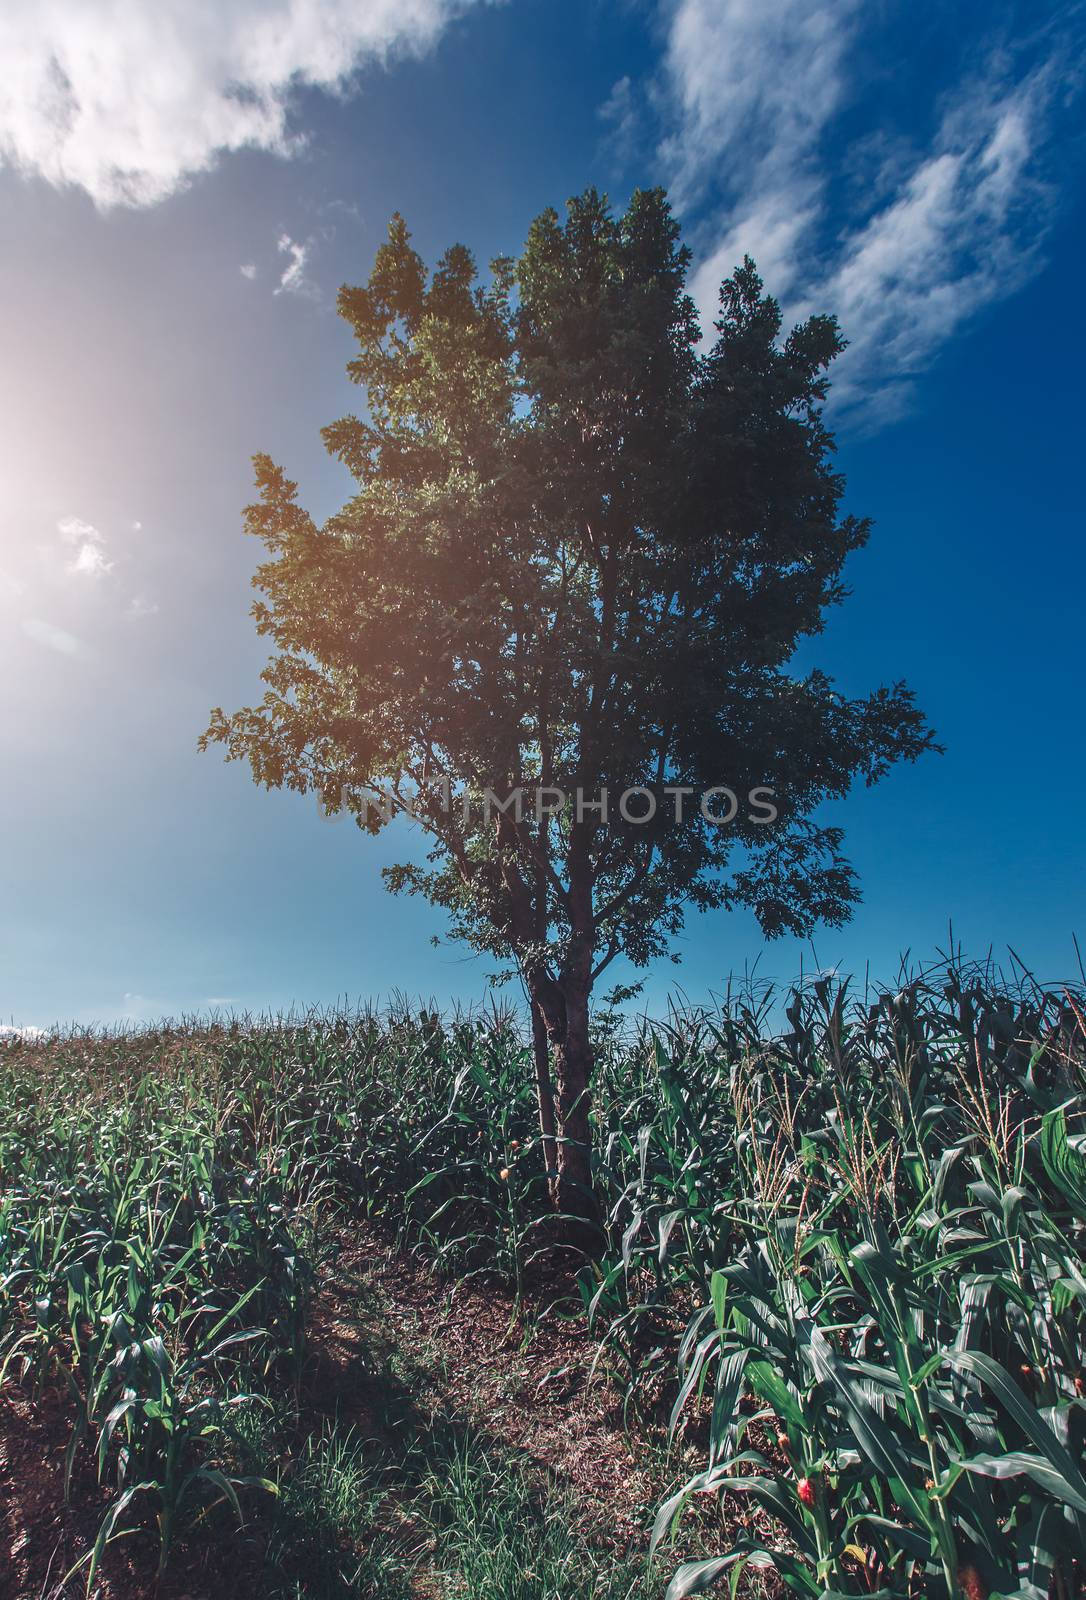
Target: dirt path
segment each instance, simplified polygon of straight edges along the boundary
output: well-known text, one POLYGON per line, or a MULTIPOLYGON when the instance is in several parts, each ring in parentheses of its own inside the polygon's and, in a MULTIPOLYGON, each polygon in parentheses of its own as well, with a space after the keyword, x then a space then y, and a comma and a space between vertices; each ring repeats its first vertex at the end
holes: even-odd
MULTIPOLYGON (((570 1513, 594 1547, 628 1555, 643 1553, 654 1508, 666 1486, 660 1453, 628 1439, 614 1390, 590 1373, 596 1346, 581 1320, 535 1319, 542 1306, 529 1300, 517 1316, 510 1292, 480 1279, 450 1282, 417 1257, 396 1252, 378 1231, 362 1224, 340 1239, 332 1264, 322 1274, 312 1313, 308 1355, 300 1381, 297 1447, 332 1423, 407 1461, 438 1435, 468 1439, 497 1460, 520 1461, 541 1483, 564 1490, 570 1513)), ((110 1491, 98 1485, 89 1451, 80 1450, 70 1507, 62 1505, 63 1457, 70 1422, 61 1395, 34 1404, 10 1383, 0 1399, 0 1600, 52 1600, 84 1594, 83 1578, 58 1588, 58 1581, 91 1545, 110 1491)), ((244 1530, 180 1534, 162 1587, 154 1583, 156 1541, 152 1533, 138 1533, 110 1547, 93 1595, 102 1600, 254 1600, 267 1592, 261 1582, 263 1537, 258 1517, 244 1530)), ((413 1568, 412 1587, 420 1600, 442 1600, 450 1591, 428 1559, 425 1537, 414 1524, 410 1488, 390 1494, 390 1528, 413 1568)))
POLYGON ((590 1373, 597 1346, 580 1321, 534 1320, 542 1306, 529 1300, 518 1316, 509 1290, 476 1280, 453 1283, 416 1258, 397 1254, 377 1231, 361 1227, 344 1243, 334 1270, 322 1290, 312 1333, 314 1357, 328 1366, 341 1400, 354 1382, 361 1423, 373 1417, 366 1375, 375 1355, 401 1374, 419 1410, 472 1430, 484 1445, 520 1454, 558 1486, 568 1490, 583 1510, 585 1530, 595 1542, 629 1553, 644 1550, 656 1503, 667 1486, 658 1452, 636 1445, 623 1428, 621 1406, 612 1387, 590 1373))

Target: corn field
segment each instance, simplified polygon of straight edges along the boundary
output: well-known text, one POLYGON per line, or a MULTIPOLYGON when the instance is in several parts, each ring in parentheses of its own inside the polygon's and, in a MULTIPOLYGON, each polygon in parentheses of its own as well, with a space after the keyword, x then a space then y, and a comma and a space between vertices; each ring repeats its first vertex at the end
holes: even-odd
POLYGON ((456 1280, 501 1278, 517 1296, 554 1281, 548 1305, 592 1330, 599 1382, 619 1387, 633 1440, 666 1426, 674 1488, 658 1508, 641 1595, 680 1596, 757 1584, 759 1593, 1072 1600, 1086 1592, 1086 1032, 1081 997, 948 964, 889 991, 852 998, 847 985, 820 978, 783 995, 744 989, 717 1007, 634 1027, 602 1019, 593 1100, 596 1187, 607 1235, 598 1254, 572 1263, 554 1237, 534 1104, 531 1044, 513 1014, 445 1019, 423 1010, 172 1027, 126 1035, 78 1034, 10 1043, 0 1051, 0 1385, 34 1398, 62 1388, 68 1428, 64 1485, 91 1464, 107 1495, 95 1538, 67 1580, 91 1593, 113 1544, 135 1528, 152 1529, 164 1571, 181 1528, 220 1538, 284 1493, 284 1475, 253 1469, 243 1445, 262 1413, 297 1392, 329 1244, 364 1219, 456 1280), (672 1540, 703 1551, 698 1560, 671 1560, 672 1540))

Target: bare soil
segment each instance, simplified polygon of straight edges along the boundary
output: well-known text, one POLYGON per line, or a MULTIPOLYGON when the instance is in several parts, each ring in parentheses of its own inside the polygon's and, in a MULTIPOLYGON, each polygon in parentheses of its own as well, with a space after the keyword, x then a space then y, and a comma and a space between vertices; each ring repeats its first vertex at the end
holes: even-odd
MULTIPOLYGON (((542 1313, 555 1299, 553 1282, 529 1294, 518 1309, 508 1289, 479 1278, 453 1282, 414 1256, 399 1253, 368 1224, 342 1236, 331 1267, 323 1274, 312 1312, 308 1357, 299 1385, 298 1442, 333 1418, 363 1438, 424 1438, 434 1427, 464 1431, 482 1445, 522 1459, 534 1473, 567 1491, 577 1519, 592 1543, 626 1553, 645 1550, 654 1506, 670 1485, 659 1446, 626 1434, 618 1391, 591 1368, 598 1348, 581 1318, 542 1313)), ((110 1495, 109 1485, 99 1485, 94 1461, 85 1446, 77 1454, 69 1506, 63 1500, 64 1454, 70 1433, 70 1411, 64 1394, 47 1392, 33 1400, 9 1378, 0 1397, 0 1600, 53 1600, 85 1594, 85 1571, 63 1581, 91 1547, 110 1495)), ((94 1587, 94 1600, 258 1600, 263 1544, 259 1514, 240 1533, 226 1518, 178 1537, 162 1583, 156 1583, 157 1538, 145 1528, 110 1544, 94 1587)), ((425 1549, 411 1546, 418 1563, 418 1596, 441 1596, 440 1580, 428 1572, 425 1549)), ((392 1507, 406 1545, 411 1545, 411 1512, 392 1507)))

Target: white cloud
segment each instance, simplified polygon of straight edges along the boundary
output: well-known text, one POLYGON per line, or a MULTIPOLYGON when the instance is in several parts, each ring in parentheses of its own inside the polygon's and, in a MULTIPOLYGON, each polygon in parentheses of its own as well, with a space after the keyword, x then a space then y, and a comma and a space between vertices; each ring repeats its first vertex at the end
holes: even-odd
POLYGON ((44 646, 65 655, 76 655, 80 649, 78 639, 65 631, 37 618, 23 619, 21 626, 22 631, 27 637, 44 646))
POLYGON ((105 538, 95 526, 77 517, 68 517, 58 522, 57 526, 63 540, 74 547, 75 553, 65 568, 69 574, 98 579, 108 575, 113 569, 114 563, 105 556, 105 538))
POLYGON ((709 327, 717 310, 719 285, 749 253, 768 287, 779 298, 788 295, 796 284, 801 268, 801 243, 819 213, 818 195, 813 185, 796 186, 794 190, 771 188, 762 198, 752 198, 737 220, 730 222, 724 234, 697 267, 691 279, 691 291, 701 311, 704 327, 709 327))
POLYGON ((752 196, 770 184, 776 188, 807 187, 809 165, 823 128, 842 102, 846 86, 843 59, 851 39, 860 0, 706 0, 680 0, 674 8, 666 54, 666 69, 679 110, 678 126, 662 147, 674 196, 678 205, 688 207, 715 180, 729 182, 738 163, 741 185, 752 196))
POLYGON ((240 264, 239 270, 242 276, 251 281, 255 279, 257 275, 257 268, 256 264, 252 262, 240 264))
POLYGON ((806 0, 679 0, 673 14, 664 64, 675 125, 660 149, 673 195, 680 209, 702 208, 727 220, 704 231, 708 244, 692 280, 692 290, 707 329, 716 313, 719 283, 750 253, 772 292, 781 298, 792 292, 801 272, 804 242, 821 217, 824 204, 824 173, 817 158, 824 131, 847 97, 845 57, 854 37, 858 0, 826 0, 821 6, 806 0))
POLYGON ((97 579, 107 575, 113 570, 114 564, 105 557, 100 544, 84 543, 79 546, 75 555, 65 569, 72 575, 82 575, 97 579))
POLYGON ((61 519, 57 524, 57 528, 65 542, 76 544, 87 541, 101 543, 103 538, 98 528, 78 517, 71 516, 61 519))
POLYGON ((130 600, 126 610, 126 615, 133 619, 144 619, 158 614, 160 610, 159 604, 150 600, 142 594, 136 594, 130 600))
MULTIPOLYGON (((903 408, 912 376, 929 364, 949 337, 982 307, 1015 291, 1036 267, 1054 196, 1038 173, 1057 72, 1051 63, 1016 76, 1013 61, 1000 57, 945 105, 927 149, 884 162, 873 186, 835 184, 866 144, 861 135, 846 141, 837 122, 861 88, 849 57, 871 15, 852 0, 677 0, 672 10, 664 70, 672 125, 660 151, 678 205, 700 219, 701 257, 691 287, 707 328, 716 314, 718 286, 748 252, 791 319, 815 310, 836 312, 851 346, 835 368, 834 404, 866 406, 869 420, 884 420, 903 408)), ((880 128, 865 141, 873 152, 887 138, 880 128)))
POLYGON ((0 1043, 21 1040, 31 1042, 48 1037, 46 1030, 30 1025, 20 1027, 9 1025, 0 1025, 0 1043))
POLYGON ((607 99, 599 109, 598 116, 608 127, 606 145, 614 159, 621 163, 630 161, 635 151, 640 119, 638 106, 631 78, 625 76, 615 82, 607 99))
POLYGON ((964 119, 955 112, 945 122, 934 148, 908 175, 896 195, 845 243, 840 258, 814 295, 837 312, 852 343, 837 365, 836 386, 839 401, 868 401, 876 406, 875 420, 898 413, 909 394, 909 381, 966 320, 988 304, 1015 292, 1036 268, 1039 258, 1038 245, 1051 203, 1051 191, 1030 171, 1044 99, 1043 77, 1035 77, 1001 97, 986 98, 964 119))
POLYGON ((290 235, 284 232, 277 241, 277 250, 288 257, 287 264, 283 270, 274 294, 288 293, 316 299, 319 294, 317 287, 305 273, 313 245, 313 238, 308 238, 304 243, 292 239, 290 235))
POLYGON ((60 187, 79 186, 100 206, 154 204, 214 164, 219 153, 250 147, 287 155, 298 145, 289 125, 292 92, 301 85, 340 91, 361 65, 427 49, 450 20, 480 0, 155 0, 6 0, 0 15, 0 160, 60 187))

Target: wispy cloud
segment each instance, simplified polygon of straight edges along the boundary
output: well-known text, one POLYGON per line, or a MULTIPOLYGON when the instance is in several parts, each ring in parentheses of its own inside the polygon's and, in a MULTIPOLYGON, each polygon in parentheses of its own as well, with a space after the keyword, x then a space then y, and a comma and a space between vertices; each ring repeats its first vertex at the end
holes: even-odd
POLYGON ((287 155, 300 144, 290 129, 291 99, 297 86, 342 89, 361 65, 428 49, 449 21, 480 0, 252 0, 221 0, 216 6, 196 5, 190 0, 157 0, 154 6, 103 0, 7 0, 0 14, 0 160, 58 186, 82 187, 100 207, 153 204, 213 165, 219 153, 252 147, 287 155))
POLYGON ((837 313, 851 347, 836 368, 835 405, 864 406, 868 422, 886 420, 906 404, 912 377, 929 365, 948 338, 983 307, 1014 292, 1038 267, 1056 193, 1050 177, 1051 113, 1067 85, 1054 44, 1047 58, 1026 66, 979 40, 973 57, 988 65, 921 112, 936 129, 918 149, 895 144, 878 125, 858 135, 857 107, 865 90, 857 57, 874 13, 849 0, 677 0, 670 10, 662 102, 670 125, 659 151, 676 202, 693 220, 702 248, 692 287, 707 326, 716 311, 718 284, 748 252, 791 317, 822 309, 837 313), (847 182, 857 158, 883 151, 876 184, 847 182))
POLYGON ((132 620, 140 620, 152 617, 159 613, 160 607, 158 603, 141 594, 136 594, 130 600, 126 609, 126 615, 132 620))
POLYGON ((273 292, 277 295, 284 293, 315 299, 319 298, 319 289, 306 272, 314 242, 311 237, 300 243, 284 232, 278 237, 277 246, 279 253, 287 257, 287 264, 283 269, 277 286, 273 292))
POLYGON ((21 623, 22 632, 30 639, 61 654, 72 656, 78 653, 80 648, 78 640, 71 634, 42 620, 35 618, 26 618, 21 623))
POLYGON ((631 77, 625 76, 615 82, 607 99, 599 109, 598 116, 607 128, 605 146, 612 159, 621 164, 627 163, 634 154, 640 125, 639 105, 631 77))
POLYGON ((255 263, 251 262, 240 264, 239 270, 241 275, 252 282, 257 276, 257 267, 255 263))
POLYGON ((664 65, 679 116, 662 149, 676 203, 685 210, 716 188, 731 189, 733 198, 753 210, 758 196, 772 190, 802 196, 801 209, 808 209, 820 185, 815 159, 822 131, 840 106, 846 90, 844 62, 859 10, 859 0, 680 0, 673 10, 664 65))
POLYGON ((97 527, 77 517, 67 517, 58 522, 57 527, 64 542, 74 547, 74 554, 66 565, 66 571, 72 575, 93 579, 99 579, 106 576, 113 570, 114 564, 105 554, 105 539, 97 527))
POLYGON ((76 554, 68 564, 66 570, 71 574, 84 576, 97 579, 108 575, 113 569, 114 564, 106 558, 100 545, 87 542, 78 546, 76 554))
POLYGON ((1049 73, 1042 70, 1013 88, 989 82, 957 100, 945 119, 933 149, 909 172, 894 197, 844 243, 839 259, 814 295, 836 310, 852 342, 838 365, 836 388, 841 401, 869 401, 874 422, 899 413, 911 393, 911 381, 962 324, 986 306, 1018 290, 1042 262, 1041 248, 1055 200, 1054 190, 1037 171, 1033 158, 1043 142, 1049 73))

